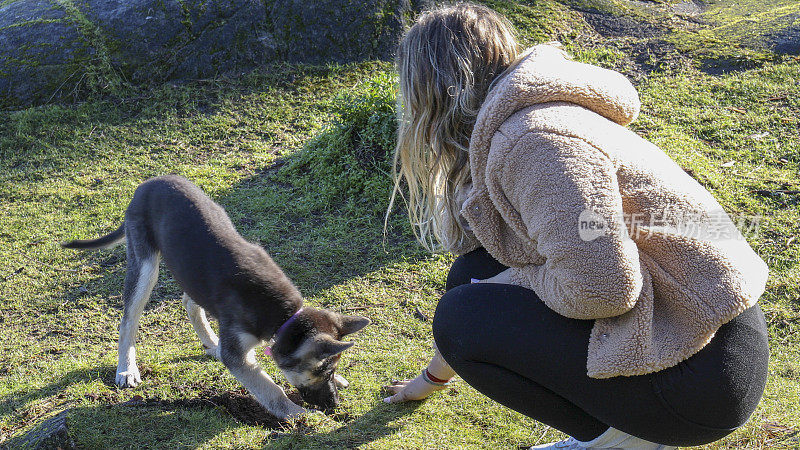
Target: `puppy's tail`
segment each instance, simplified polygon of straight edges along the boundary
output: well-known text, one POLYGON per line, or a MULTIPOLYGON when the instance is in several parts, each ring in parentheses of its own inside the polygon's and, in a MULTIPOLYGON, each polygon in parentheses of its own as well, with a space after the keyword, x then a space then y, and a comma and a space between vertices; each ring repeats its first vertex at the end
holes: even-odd
POLYGON ((124 241, 125 237, 124 222, 118 229, 111 233, 93 240, 75 240, 61 243, 61 246, 65 248, 78 249, 100 249, 112 247, 124 241))

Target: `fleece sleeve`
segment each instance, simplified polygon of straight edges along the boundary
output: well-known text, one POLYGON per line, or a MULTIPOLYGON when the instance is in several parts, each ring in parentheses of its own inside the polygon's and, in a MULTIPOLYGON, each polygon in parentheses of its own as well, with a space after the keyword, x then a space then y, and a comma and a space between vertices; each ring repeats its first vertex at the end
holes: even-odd
POLYGON ((621 197, 613 163, 605 153, 581 139, 550 133, 530 132, 519 139, 514 146, 500 154, 490 154, 487 169, 487 185, 490 196, 506 222, 546 260, 542 265, 528 265, 510 268, 510 279, 522 277, 551 309, 567 317, 579 319, 597 319, 624 314, 635 305, 642 287, 642 278, 637 247, 628 235, 624 220, 621 197))

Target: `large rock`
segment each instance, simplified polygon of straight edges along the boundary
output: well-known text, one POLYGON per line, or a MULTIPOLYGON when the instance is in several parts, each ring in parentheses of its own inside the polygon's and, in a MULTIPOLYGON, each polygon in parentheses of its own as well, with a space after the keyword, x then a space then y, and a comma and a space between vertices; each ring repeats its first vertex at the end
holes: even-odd
POLYGON ((275 60, 318 63, 390 58, 410 11, 422 3, 409 0, 331 0, 315 1, 291 0, 102 0, 0 0, 0 107, 22 106, 73 96, 80 96, 87 91, 106 91, 124 83, 201 78, 248 69, 275 60))
POLYGON ((73 23, 68 19, 64 9, 45 0, 15 1, 0 7, 0 106, 17 102, 26 102, 31 100, 46 101, 60 91, 65 93, 77 85, 85 74, 81 62, 89 61, 96 56, 96 52, 82 37, 73 23))
POLYGON ((215 0, 197 3, 155 0, 87 0, 80 10, 88 21, 98 27, 98 37, 106 41, 111 66, 127 79, 136 82, 155 79, 207 77, 264 62, 275 58, 277 49, 267 26, 265 4, 259 0, 215 0))
POLYGON ((273 26, 274 37, 283 50, 282 54, 288 61, 317 63, 330 62, 346 62, 364 59, 384 59, 391 55, 403 30, 403 17, 412 7, 410 1, 374 0, 336 0, 318 1, 296 0, 266 0, 271 6, 269 11, 273 26))

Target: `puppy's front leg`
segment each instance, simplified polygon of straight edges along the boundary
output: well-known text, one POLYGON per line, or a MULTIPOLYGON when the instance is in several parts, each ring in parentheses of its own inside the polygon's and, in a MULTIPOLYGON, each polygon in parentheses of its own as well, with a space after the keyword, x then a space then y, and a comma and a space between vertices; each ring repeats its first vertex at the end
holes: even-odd
POLYGON ((342 376, 338 374, 334 374, 333 379, 335 384, 337 388, 342 389, 349 387, 349 382, 342 376))
POLYGON ((292 402, 286 395, 283 389, 274 382, 269 375, 260 368, 255 359, 253 348, 261 342, 253 335, 245 333, 236 333, 228 332, 226 327, 221 324, 219 349, 222 362, 234 376, 257 400, 263 406, 272 414, 279 418, 284 419, 301 415, 308 411, 292 402))

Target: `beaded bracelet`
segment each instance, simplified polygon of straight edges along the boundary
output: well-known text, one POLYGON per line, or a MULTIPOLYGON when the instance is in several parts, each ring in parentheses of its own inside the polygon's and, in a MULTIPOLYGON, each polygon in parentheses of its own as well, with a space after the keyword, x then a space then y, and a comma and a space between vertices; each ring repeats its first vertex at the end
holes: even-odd
POLYGON ((452 379, 445 381, 435 381, 428 371, 426 367, 422 372, 422 376, 425 382, 438 387, 443 387, 448 386, 452 383, 452 379))

